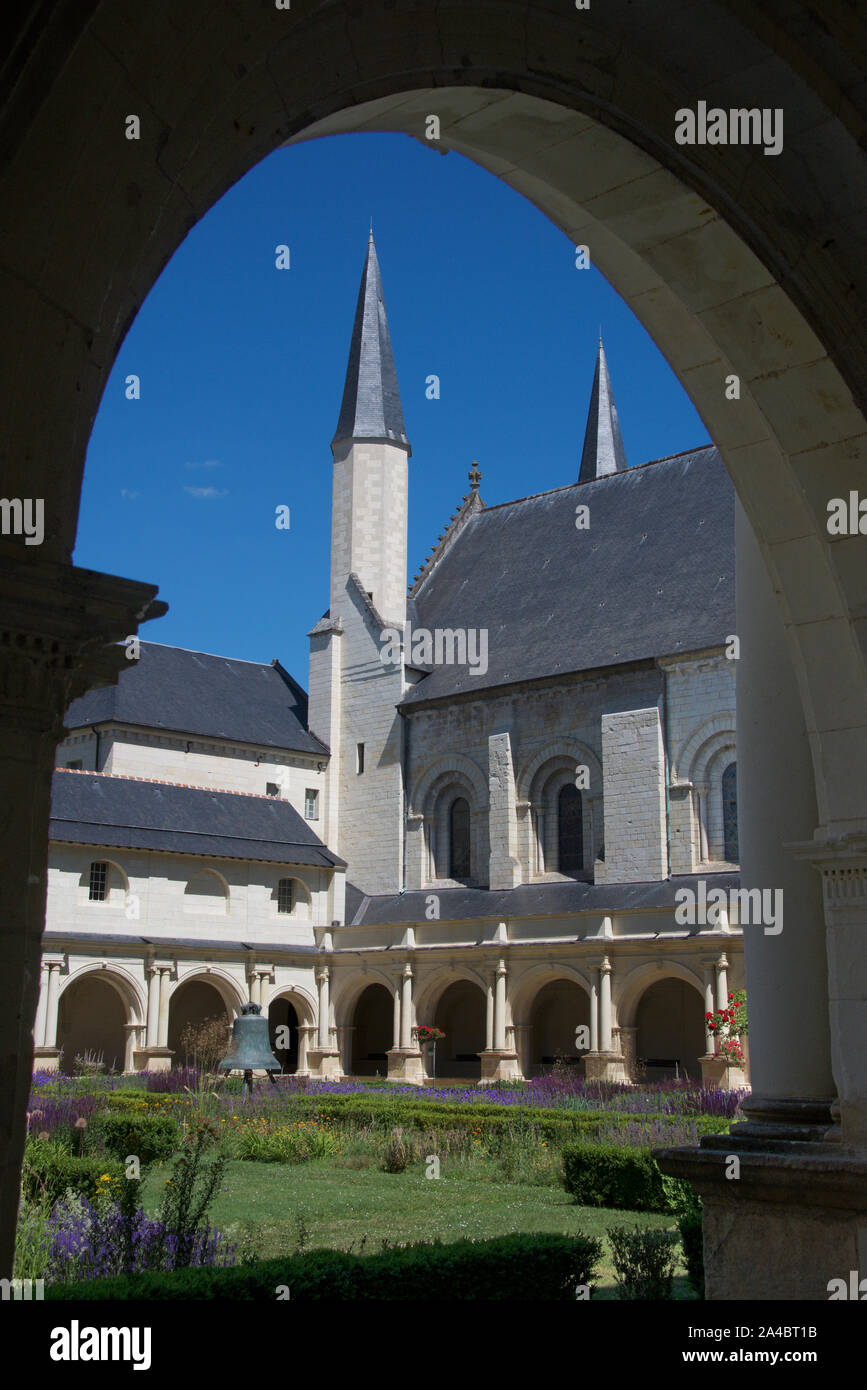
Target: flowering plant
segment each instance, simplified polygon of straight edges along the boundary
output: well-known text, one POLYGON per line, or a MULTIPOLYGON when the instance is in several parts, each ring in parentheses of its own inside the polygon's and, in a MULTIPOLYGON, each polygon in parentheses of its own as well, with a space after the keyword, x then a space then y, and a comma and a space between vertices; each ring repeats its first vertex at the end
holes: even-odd
POLYGON ((421 1025, 412 1028, 412 1035, 420 1044, 435 1043, 445 1038, 446 1034, 434 1026, 421 1025))
POLYGON ((746 990, 728 993, 728 1007, 705 1015, 707 1029, 717 1041, 717 1052, 732 1065, 742 1067, 745 1063, 745 1057, 740 1037, 748 1032, 746 1000, 746 990))

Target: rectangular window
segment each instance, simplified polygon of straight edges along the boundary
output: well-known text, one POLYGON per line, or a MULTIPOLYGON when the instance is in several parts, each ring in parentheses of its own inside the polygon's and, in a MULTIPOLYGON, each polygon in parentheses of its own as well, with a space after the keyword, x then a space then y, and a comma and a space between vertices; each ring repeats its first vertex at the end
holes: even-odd
POLYGON ((89 901, 105 901, 108 893, 108 865, 104 862, 95 861, 90 864, 89 901))
POLYGON ((280 879, 278 886, 278 913, 283 914, 289 914, 293 912, 295 903, 295 889, 294 880, 290 879, 280 879))
POLYGON ((270 782, 266 782, 266 795, 273 797, 279 797, 280 789, 277 783, 270 782))
POLYGON ((357 745, 357 774, 364 774, 365 750, 365 746, 363 742, 359 742, 357 745))
POLYGON ((318 790, 314 789, 305 789, 305 817, 309 820, 318 820, 318 790))
POLYGON ((67 770, 82 770, 83 766, 82 760, 69 761, 66 765, 67 770))

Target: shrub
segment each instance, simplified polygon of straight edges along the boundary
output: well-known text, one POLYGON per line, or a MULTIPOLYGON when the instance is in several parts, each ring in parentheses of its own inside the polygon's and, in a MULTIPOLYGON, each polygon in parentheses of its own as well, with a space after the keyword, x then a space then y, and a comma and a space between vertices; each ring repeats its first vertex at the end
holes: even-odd
POLYGON ((698 1211, 683 1212, 678 1220, 678 1225, 689 1284, 700 1299, 705 1299, 704 1261, 702 1212, 699 1207, 698 1211))
POLYGON ((226 1269, 197 1269, 46 1287, 45 1299, 164 1300, 168 1299, 275 1302, 277 1287, 288 1286, 292 1300, 508 1300, 527 1301, 574 1300, 576 1284, 592 1286, 594 1271, 603 1251, 599 1239, 542 1234, 516 1234, 480 1242, 465 1240, 452 1244, 409 1245, 370 1256, 323 1249, 226 1269))
POLYGON ((136 1155, 143 1165, 168 1159, 179 1147, 181 1140, 180 1127, 170 1114, 136 1113, 128 1108, 125 1113, 117 1114, 106 1112, 93 1116, 88 1127, 88 1147, 101 1145, 111 1157, 124 1161, 128 1155, 136 1155))
POLYGON ((187 1063, 198 1072, 214 1072, 227 1053, 231 1031, 226 1015, 209 1017, 198 1024, 191 1021, 187 1022, 181 1032, 179 1042, 187 1063))
POLYGON ((121 1165, 102 1156, 79 1156, 55 1144, 37 1140, 29 1140, 26 1147, 22 1174, 22 1189, 27 1202, 39 1202, 49 1208, 71 1191, 91 1200, 104 1188, 103 1177, 107 1172, 111 1178, 121 1180, 123 1176, 123 1169, 121 1165))
POLYGON ((618 1298, 625 1300, 656 1300, 672 1298, 672 1279, 676 1262, 677 1237, 674 1232, 650 1228, 638 1229, 617 1226, 609 1229, 608 1233, 618 1285, 618 1298))
POLYGON ((335 1132, 310 1121, 280 1125, 270 1125, 253 1120, 237 1128, 228 1140, 231 1156, 240 1160, 267 1162, 297 1163, 320 1157, 329 1157, 341 1151, 340 1139, 335 1132))
POLYGON ((412 1154, 403 1136, 402 1128, 396 1127, 393 1131, 385 1147, 382 1166, 383 1170, 389 1173, 401 1173, 405 1172, 411 1160, 412 1154))
POLYGON ((648 1149, 635 1149, 606 1144, 579 1141, 565 1146, 562 1152, 562 1182, 577 1204, 581 1205, 653 1212, 667 1212, 668 1205, 661 1174, 648 1149))

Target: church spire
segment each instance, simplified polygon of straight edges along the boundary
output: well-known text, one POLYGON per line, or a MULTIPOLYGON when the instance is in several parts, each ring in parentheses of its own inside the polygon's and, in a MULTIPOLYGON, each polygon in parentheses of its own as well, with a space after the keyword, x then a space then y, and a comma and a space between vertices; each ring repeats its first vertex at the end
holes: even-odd
POLYGON ((357 304, 339 420, 332 444, 351 439, 373 439, 401 444, 409 448, 405 427, 384 302, 380 270, 375 247, 371 220, 371 227, 357 304))
POLYGON ((615 472, 626 470, 627 464, 600 330, 597 359, 578 481, 582 483, 595 480, 615 472))

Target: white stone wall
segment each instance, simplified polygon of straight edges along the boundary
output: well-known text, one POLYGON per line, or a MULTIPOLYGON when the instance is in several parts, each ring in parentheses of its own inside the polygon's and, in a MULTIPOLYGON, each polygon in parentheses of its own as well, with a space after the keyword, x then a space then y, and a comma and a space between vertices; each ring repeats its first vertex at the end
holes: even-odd
POLYGON ((46 920, 46 930, 91 932, 159 938, 196 937, 213 940, 314 944, 313 925, 331 923, 330 870, 276 865, 117 849, 53 843, 50 850, 46 920), (215 883, 225 884, 226 896, 213 911, 203 910, 203 902, 183 892, 192 877, 203 870, 216 875, 215 883), (95 860, 108 861, 113 867, 110 901, 88 902, 89 865, 95 860), (293 877, 306 889, 293 914, 277 914, 276 885, 281 877, 293 877))
POLYGON ((735 708, 736 661, 718 651, 700 654, 692 658, 668 658, 661 661, 666 683, 666 739, 669 758, 671 841, 671 873, 691 873, 706 865, 723 866, 722 772, 729 763, 736 761, 735 708))
POLYGON ((291 751, 258 748, 193 737, 188 739, 141 729, 118 727, 100 734, 99 770, 95 766, 96 739, 92 734, 74 734, 57 746, 56 765, 64 768, 69 761, 81 759, 86 770, 265 796, 267 783, 277 783, 281 800, 288 800, 303 818, 305 806, 306 789, 319 790, 318 820, 309 822, 320 839, 327 842, 324 832, 328 816, 327 793, 327 755, 314 756, 291 751), (326 764, 320 773, 317 764, 326 764))
POLYGON ((602 735, 604 778, 605 863, 597 868, 596 882, 642 882, 663 879, 667 874, 665 756, 659 708, 655 707, 603 714, 602 735))

